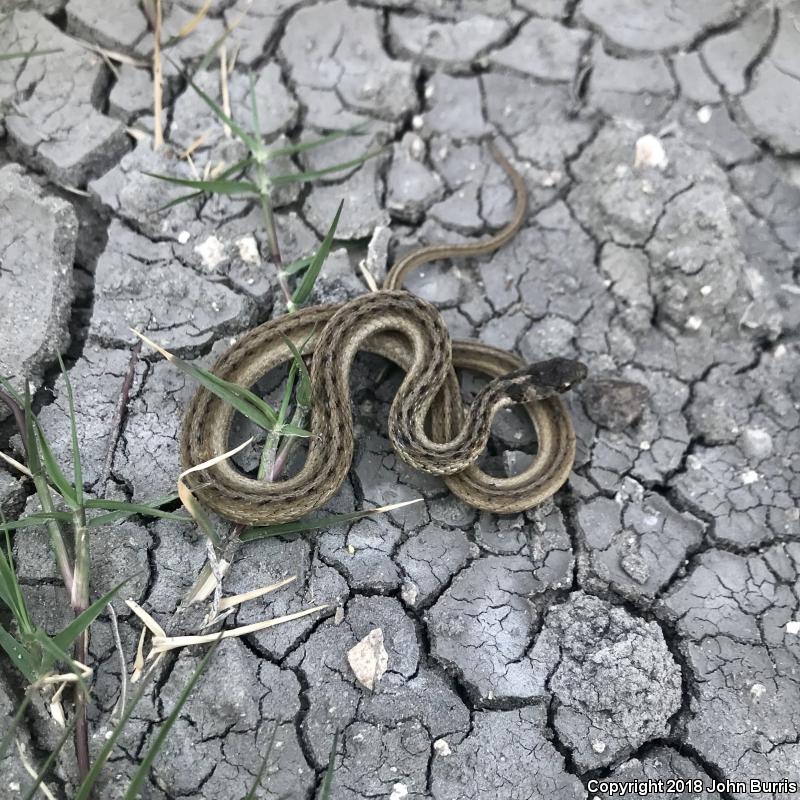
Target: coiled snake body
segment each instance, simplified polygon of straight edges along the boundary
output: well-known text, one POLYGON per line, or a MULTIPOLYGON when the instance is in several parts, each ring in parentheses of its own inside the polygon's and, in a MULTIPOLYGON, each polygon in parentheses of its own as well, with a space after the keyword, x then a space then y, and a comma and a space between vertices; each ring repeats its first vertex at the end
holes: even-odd
MULTIPOLYGON (((474 244, 424 246, 392 267, 381 290, 341 304, 310 307, 265 323, 244 335, 214 364, 214 375, 247 387, 292 357, 286 338, 313 355, 311 370, 312 393, 308 455, 301 471, 286 480, 270 483, 250 479, 225 460, 205 471, 209 480, 194 488, 203 503, 225 517, 241 524, 262 525, 294 520, 323 505, 344 482, 353 457, 353 436, 349 381, 352 362, 358 350, 373 352, 398 364, 407 373, 390 409, 389 436, 397 454, 413 467, 442 476, 451 491, 473 507, 501 513, 513 513, 536 506, 557 491, 569 475, 574 458, 575 439, 570 417, 558 395, 582 379, 587 371, 580 362, 557 358, 528 366, 508 352, 473 341, 451 341, 444 321, 433 305, 399 288, 406 273, 424 263, 440 259, 484 254, 496 250, 512 238, 524 222, 528 200, 523 179, 493 146, 492 153, 515 184, 516 204, 513 220, 495 236, 474 244), (513 404, 522 404, 536 429, 539 449, 531 466, 511 478, 491 477, 474 464, 488 441, 492 417, 498 408, 513 404), (455 368, 468 368, 493 378, 466 409, 462 401, 455 368)), ((185 469, 226 452, 234 409, 203 387, 197 389, 186 412, 181 439, 181 457, 185 469)))

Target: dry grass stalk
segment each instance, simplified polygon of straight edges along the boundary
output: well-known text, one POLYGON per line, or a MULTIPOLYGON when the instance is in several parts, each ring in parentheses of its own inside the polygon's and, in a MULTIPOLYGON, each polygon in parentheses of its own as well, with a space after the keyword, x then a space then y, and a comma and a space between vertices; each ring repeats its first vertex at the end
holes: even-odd
POLYGON ((162 120, 163 112, 163 82, 161 52, 161 33, 162 11, 161 0, 156 0, 154 35, 153 66, 154 125, 153 148, 156 152, 164 145, 162 120))

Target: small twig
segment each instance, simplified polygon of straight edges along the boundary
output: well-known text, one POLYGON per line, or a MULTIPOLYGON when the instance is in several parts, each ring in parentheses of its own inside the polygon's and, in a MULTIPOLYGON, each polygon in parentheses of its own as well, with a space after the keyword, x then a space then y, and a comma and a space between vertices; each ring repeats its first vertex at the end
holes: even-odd
POLYGON ((210 539, 206 539, 208 561, 215 583, 212 602, 208 617, 209 620, 215 620, 217 617, 222 596, 222 581, 224 577, 224 573, 218 560, 215 552, 213 543, 210 539))
MULTIPOLYGON (((230 95, 228 81, 228 67, 226 46, 223 42, 219 47, 218 53, 220 65, 220 79, 221 87, 222 109, 229 118, 231 115, 231 110, 230 95)), ((230 127, 225 123, 223 127, 225 137, 230 139, 231 135, 230 127)))
POLYGON ((105 486, 110 479, 113 467, 113 461, 118 443, 120 439, 128 405, 136 367, 138 363, 143 343, 139 339, 132 349, 127 372, 123 381, 112 422, 109 441, 104 461, 101 486, 105 486))
POLYGON ((115 715, 119 712, 121 716, 125 709, 127 702, 127 667, 119 630, 117 616, 112 603, 108 603, 107 608, 110 617, 113 636, 120 664, 120 695, 111 716, 113 721, 115 715))
POLYGON ((162 9, 160 0, 156 0, 156 5, 154 25, 153 77, 154 117, 154 128, 153 147, 154 151, 159 150, 164 144, 162 124, 163 102, 161 47, 160 41, 161 37, 162 9))
MULTIPOLYGON (((38 780, 38 775, 37 771, 30 762, 27 756, 25 747, 18 738, 15 741, 20 759, 24 769, 34 780, 38 780)), ((40 783, 38 788, 47 799, 48 800, 56 800, 55 796, 51 792, 44 782, 40 783)))
MULTIPOLYGON (((275 226, 273 210, 270 199, 262 194, 261 197, 261 203, 265 226, 267 231, 267 236, 271 259, 277 271, 279 284, 289 309, 293 309, 292 293, 289 286, 288 281, 283 271, 283 260, 281 254, 275 226)), ((258 173, 264 170, 263 166, 256 164, 258 173)), ((259 174, 259 181, 261 181, 261 175, 259 174)))

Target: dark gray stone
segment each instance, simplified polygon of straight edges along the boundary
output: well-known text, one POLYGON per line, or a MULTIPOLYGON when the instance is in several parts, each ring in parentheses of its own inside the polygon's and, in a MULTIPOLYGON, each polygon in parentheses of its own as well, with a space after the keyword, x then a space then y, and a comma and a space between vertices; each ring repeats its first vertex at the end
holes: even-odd
POLYGON ((612 378, 593 378, 583 383, 581 393, 587 415, 598 425, 612 431, 624 430, 638 422, 648 404, 649 392, 645 386, 612 378))

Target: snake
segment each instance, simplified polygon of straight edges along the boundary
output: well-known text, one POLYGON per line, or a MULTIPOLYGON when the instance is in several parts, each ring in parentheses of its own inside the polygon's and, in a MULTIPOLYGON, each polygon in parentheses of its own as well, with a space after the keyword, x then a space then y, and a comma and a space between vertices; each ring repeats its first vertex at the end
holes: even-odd
MULTIPOLYGON (((288 478, 268 483, 248 476, 225 458, 193 475, 192 490, 206 507, 240 525, 270 525, 294 521, 324 506, 346 480, 355 450, 349 379, 357 352, 369 351, 398 365, 406 374, 389 408, 388 435, 396 454, 410 466, 442 478, 450 491, 470 506, 485 511, 507 514, 534 508, 552 496, 567 480, 575 458, 575 435, 570 416, 560 396, 582 380, 588 371, 580 361, 556 357, 529 365, 508 351, 471 340, 451 340, 446 323, 434 305, 402 288, 407 273, 431 261, 486 255, 508 243, 525 223, 528 204, 525 180, 492 142, 489 150, 514 185, 515 205, 511 220, 493 236, 472 243, 424 245, 389 268, 381 288, 343 303, 309 306, 266 322, 242 335, 212 366, 214 376, 247 388, 293 357, 292 347, 311 359, 308 450, 302 468, 288 478), (531 464, 513 477, 494 477, 475 464, 487 445, 494 416, 499 409, 513 405, 523 408, 537 433, 537 452, 531 464), (472 370, 490 379, 469 404, 463 401, 456 369, 472 370)), ((235 408, 201 385, 194 393, 185 411, 180 440, 181 461, 185 470, 212 460, 228 450, 235 408)))

